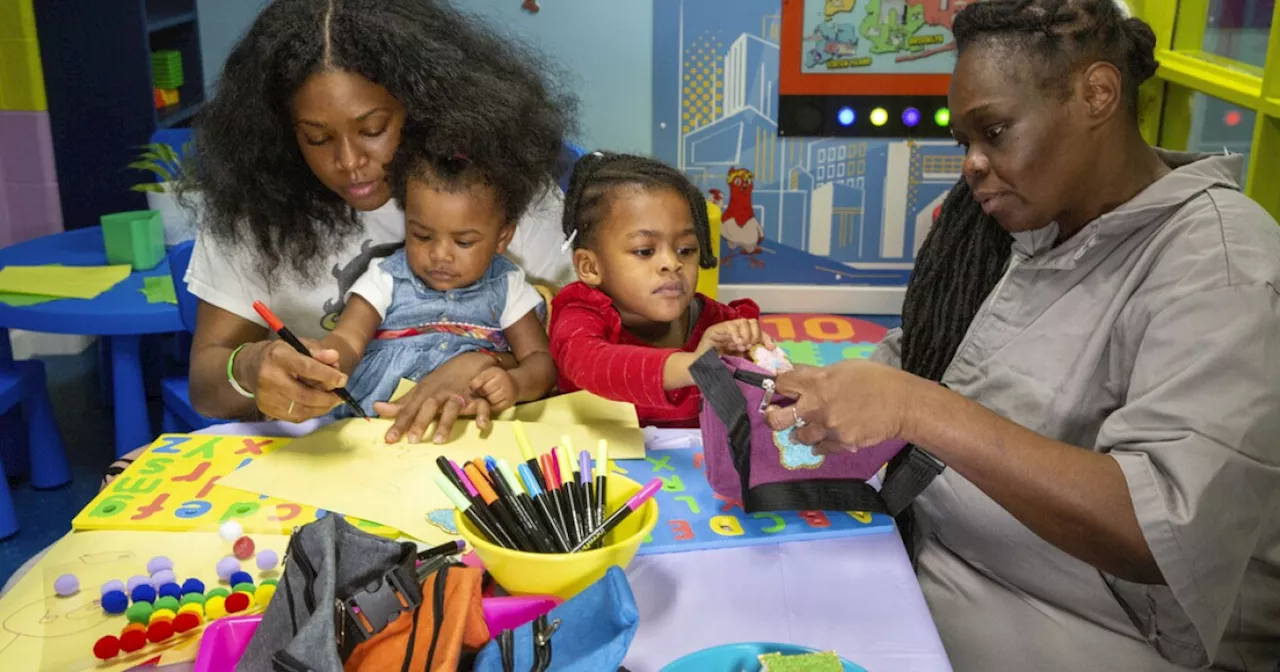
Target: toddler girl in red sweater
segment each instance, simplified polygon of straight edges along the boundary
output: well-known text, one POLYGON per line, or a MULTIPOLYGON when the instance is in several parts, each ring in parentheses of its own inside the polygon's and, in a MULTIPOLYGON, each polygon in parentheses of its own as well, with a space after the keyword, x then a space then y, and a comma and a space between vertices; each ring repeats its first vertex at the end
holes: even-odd
POLYGON ((583 389, 603 397, 634 404, 641 424, 668 427, 697 427, 700 395, 688 371, 691 363, 710 348, 725 353, 745 353, 755 346, 775 347, 758 323, 759 307, 751 300, 742 300, 723 305, 695 291, 699 268, 715 268, 705 199, 679 170, 643 156, 596 153, 584 156, 575 167, 564 204, 563 229, 574 250, 573 263, 579 280, 563 288, 553 299, 550 332, 550 350, 559 372, 559 388, 563 393, 583 389))

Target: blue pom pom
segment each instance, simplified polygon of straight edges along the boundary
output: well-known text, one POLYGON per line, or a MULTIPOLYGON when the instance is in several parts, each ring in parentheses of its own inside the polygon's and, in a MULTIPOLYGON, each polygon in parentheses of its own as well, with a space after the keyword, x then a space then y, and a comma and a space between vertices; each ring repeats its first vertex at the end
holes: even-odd
POLYGON ((175 583, 168 583, 161 586, 158 592, 160 597, 167 597, 180 598, 182 594, 181 588, 175 583))
POLYGON ((101 603, 103 610, 110 614, 121 614, 125 612, 129 604, 129 600, 123 591, 113 590, 106 593, 102 596, 101 603))
POLYGON ((205 589, 205 585, 199 579, 193 578, 189 578, 181 585, 181 591, 183 594, 194 593, 204 593, 205 589))
POLYGON ((154 602, 157 596, 156 590, 152 586, 143 584, 134 588, 130 596, 134 602, 154 602))
POLYGON ((238 584, 245 583, 253 584, 252 576, 247 572, 239 571, 231 574, 229 581, 230 585, 234 586, 238 584))

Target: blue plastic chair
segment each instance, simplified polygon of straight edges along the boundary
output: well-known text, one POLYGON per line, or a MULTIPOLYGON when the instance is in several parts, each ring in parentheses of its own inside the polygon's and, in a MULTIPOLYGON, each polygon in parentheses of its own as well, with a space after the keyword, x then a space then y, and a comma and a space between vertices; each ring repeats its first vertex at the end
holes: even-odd
MULTIPOLYGON (((31 485, 38 489, 56 488, 71 482, 71 475, 62 438, 53 413, 52 404, 47 390, 44 363, 36 360, 13 361, 7 330, 0 329, 0 417, 20 407, 26 427, 26 448, 28 458, 25 465, 29 472, 31 485)), ((4 469, 0 465, 0 539, 11 536, 19 531, 15 510, 4 469)), ((24 464, 19 460, 14 460, 13 464, 24 464)))
POLYGON ((560 163, 558 167, 559 179, 559 185, 563 192, 567 192, 575 163, 580 158, 587 153, 585 149, 571 142, 565 141, 562 146, 560 157, 559 156, 560 163))
MULTIPOLYGON (((163 408, 162 430, 166 433, 177 433, 193 431, 228 422, 224 420, 205 417, 196 411, 190 401, 188 375, 168 377, 161 381, 161 388, 163 408)), ((172 247, 168 255, 171 277, 173 282, 181 320, 189 335, 195 332, 198 299, 188 289, 184 279, 194 246, 194 241, 186 241, 172 247)))

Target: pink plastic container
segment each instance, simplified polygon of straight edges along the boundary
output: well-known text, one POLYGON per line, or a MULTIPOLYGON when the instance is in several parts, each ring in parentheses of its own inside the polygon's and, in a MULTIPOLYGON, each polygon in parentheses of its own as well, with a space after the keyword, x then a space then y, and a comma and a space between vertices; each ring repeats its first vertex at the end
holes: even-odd
POLYGON ((235 669, 262 617, 261 613, 247 616, 230 616, 218 619, 209 624, 204 631, 193 667, 193 672, 227 672, 235 669))

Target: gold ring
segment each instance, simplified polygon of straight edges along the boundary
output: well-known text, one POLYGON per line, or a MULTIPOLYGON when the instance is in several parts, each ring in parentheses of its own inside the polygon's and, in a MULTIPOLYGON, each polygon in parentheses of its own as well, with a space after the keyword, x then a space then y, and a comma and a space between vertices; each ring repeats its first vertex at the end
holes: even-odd
POLYGON ((291 416, 293 412, 295 401, 291 400, 290 404, 286 412, 286 416, 291 416))

